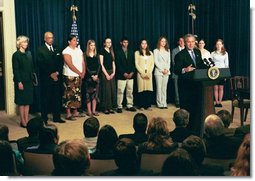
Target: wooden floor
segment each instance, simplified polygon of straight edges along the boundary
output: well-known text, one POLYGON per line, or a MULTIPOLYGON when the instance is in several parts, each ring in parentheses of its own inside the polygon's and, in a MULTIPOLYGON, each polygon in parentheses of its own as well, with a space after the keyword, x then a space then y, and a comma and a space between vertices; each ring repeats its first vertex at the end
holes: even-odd
MULTIPOLYGON (((121 114, 117 113, 109 115, 106 115, 102 113, 98 117, 101 126, 108 124, 112 125, 116 130, 118 134, 132 133, 133 131, 132 124, 133 118, 136 113, 141 111, 133 112, 129 112, 124 110, 121 114)), ((60 141, 68 139, 72 139, 76 138, 79 139, 83 138, 83 121, 89 117, 84 118, 79 118, 75 121, 68 121, 65 123, 59 124, 61 123, 56 123, 59 129, 60 141)), ((19 120, 18 116, 7 116, 5 112, 0 112, 0 124, 6 124, 9 128, 9 136, 10 140, 15 140, 19 138, 27 135, 26 129, 19 127, 19 120)), ((143 113, 147 115, 149 121, 153 117, 159 116, 164 118, 168 122, 169 130, 173 130, 175 126, 172 119, 173 118, 173 114, 177 109, 173 104, 169 104, 167 109, 159 109, 154 106, 152 111, 142 111, 143 113)), ((234 128, 240 126, 240 113, 238 108, 235 111, 233 123, 229 126, 234 128)), ((225 109, 231 112, 231 101, 223 101, 223 108, 216 108, 216 112, 222 109, 225 109)), ((245 124, 250 124, 251 117, 250 114, 250 109, 245 124)), ((31 119, 34 115, 30 115, 31 119)), ((63 119, 66 115, 62 115, 63 119)))

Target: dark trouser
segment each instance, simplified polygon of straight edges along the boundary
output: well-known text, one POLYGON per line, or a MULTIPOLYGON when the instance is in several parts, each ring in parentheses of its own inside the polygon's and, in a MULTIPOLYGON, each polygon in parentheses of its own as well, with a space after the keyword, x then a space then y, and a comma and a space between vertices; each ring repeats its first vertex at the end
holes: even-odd
MULTIPOLYGON (((101 89, 100 108, 101 107, 103 111, 108 110, 115 108, 116 108, 117 103, 116 90, 116 85, 115 78, 111 79, 112 80, 107 80, 104 74, 102 76, 102 84, 100 85, 101 89)), ((112 72, 112 70, 107 70, 108 74, 110 75, 112 72)))
POLYGON ((200 124, 200 120, 198 120, 198 114, 202 114, 203 113, 199 113, 200 107, 198 106, 202 106, 199 104, 202 98, 200 89, 202 88, 202 85, 200 85, 197 83, 190 80, 185 81, 179 79, 178 82, 179 92, 180 104, 180 108, 183 109, 187 110, 190 114, 189 124, 188 124, 187 128, 192 131, 196 133, 198 133, 202 130, 200 130, 201 126, 200 124))
POLYGON ((151 103, 152 91, 142 91, 144 92, 139 92, 138 95, 139 100, 138 105, 139 108, 143 108, 147 109, 147 108, 151 107, 151 103))
POLYGON ((179 102, 179 98, 178 83, 178 75, 173 75, 174 84, 175 96, 175 104, 177 105, 181 104, 179 102))
POLYGON ((54 82, 55 81, 50 81, 46 80, 48 81, 42 81, 41 84, 41 115, 42 119, 44 119, 45 123, 48 119, 48 114, 52 112, 53 116, 53 122, 54 120, 58 120, 60 119, 61 107, 61 86, 60 81, 54 82))

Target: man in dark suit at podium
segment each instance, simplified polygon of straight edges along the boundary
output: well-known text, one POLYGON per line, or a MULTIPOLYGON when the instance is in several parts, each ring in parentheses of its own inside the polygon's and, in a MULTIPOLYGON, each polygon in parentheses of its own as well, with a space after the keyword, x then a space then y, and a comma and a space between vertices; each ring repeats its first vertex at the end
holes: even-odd
POLYGON ((201 129, 200 121, 196 116, 199 110, 199 106, 201 106, 198 102, 202 99, 202 95, 200 95, 200 89, 202 89, 202 86, 198 83, 188 78, 192 75, 192 72, 196 69, 203 69, 207 68, 203 62, 201 55, 201 53, 199 49, 195 48, 195 36, 191 34, 187 34, 184 38, 185 44, 185 48, 176 55, 174 61, 175 61, 174 72, 176 74, 179 76, 178 81, 179 92, 180 102, 180 108, 182 109, 186 109, 190 114, 190 120, 188 125, 187 128, 199 134, 199 132, 201 129))
POLYGON ((45 44, 44 44, 38 49, 37 58, 40 72, 41 94, 41 116, 45 123, 46 124, 47 124, 48 118, 48 113, 52 112, 53 116, 53 121, 56 122, 62 123, 66 122, 62 120, 60 115, 61 111, 61 81, 63 61, 61 52, 58 50, 54 44, 53 45, 54 41, 53 33, 47 31, 44 35, 45 44))

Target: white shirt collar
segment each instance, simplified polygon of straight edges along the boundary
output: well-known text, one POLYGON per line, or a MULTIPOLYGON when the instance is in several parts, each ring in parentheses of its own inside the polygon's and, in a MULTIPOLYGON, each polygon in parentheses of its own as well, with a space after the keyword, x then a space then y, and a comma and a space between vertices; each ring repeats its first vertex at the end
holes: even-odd
POLYGON ((50 48, 51 46, 53 51, 53 46, 51 45, 52 46, 48 45, 45 41, 45 44, 50 51, 50 48))

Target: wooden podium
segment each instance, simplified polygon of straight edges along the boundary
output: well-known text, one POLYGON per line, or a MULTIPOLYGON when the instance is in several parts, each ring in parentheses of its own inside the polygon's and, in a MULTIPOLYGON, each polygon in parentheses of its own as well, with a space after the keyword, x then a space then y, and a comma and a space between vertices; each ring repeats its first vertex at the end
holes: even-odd
POLYGON ((219 76, 217 79, 213 80, 209 78, 208 73, 208 69, 198 69, 193 71, 190 75, 186 77, 186 79, 190 79, 194 81, 199 82, 202 87, 202 89, 200 89, 200 93, 202 96, 201 100, 197 100, 199 101, 199 108, 195 116, 196 120, 197 120, 194 126, 196 128, 195 132, 201 137, 203 136, 204 128, 204 122, 206 117, 211 114, 215 114, 213 87, 215 85, 221 80, 224 79, 231 77, 230 70, 229 68, 222 68, 220 69, 219 70, 219 76))

